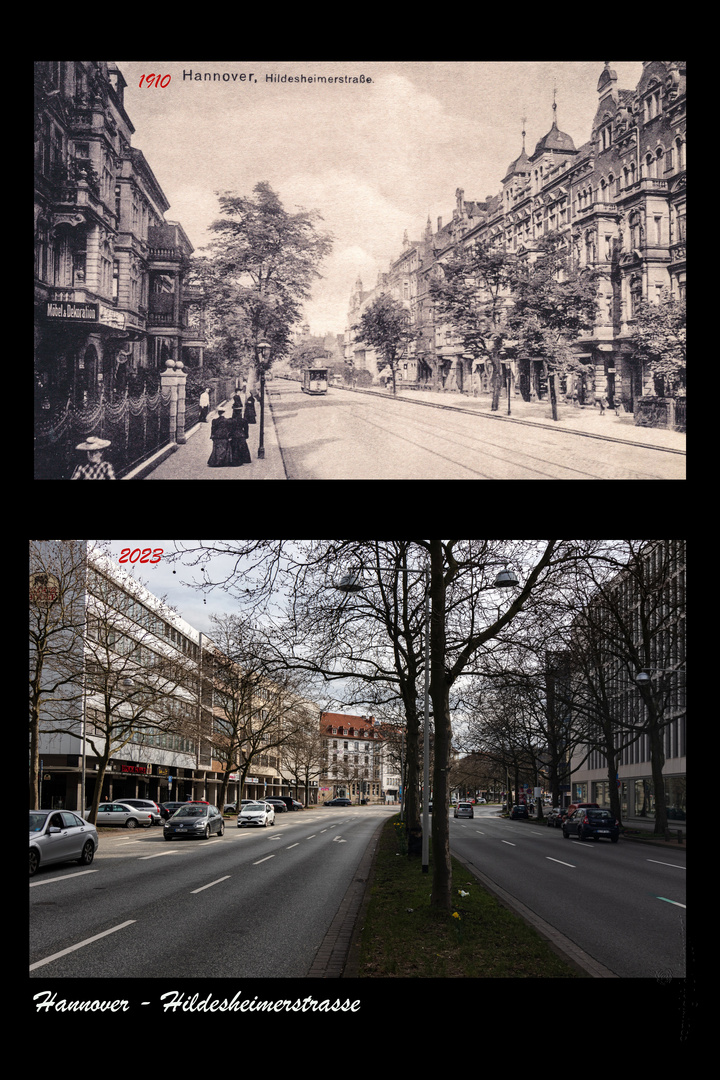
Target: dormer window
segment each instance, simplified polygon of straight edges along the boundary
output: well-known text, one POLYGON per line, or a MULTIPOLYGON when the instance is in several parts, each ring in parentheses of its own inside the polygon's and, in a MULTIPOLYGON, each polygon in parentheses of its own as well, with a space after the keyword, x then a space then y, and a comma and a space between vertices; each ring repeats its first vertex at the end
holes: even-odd
POLYGON ((612 143, 612 123, 607 123, 601 127, 598 137, 598 150, 601 152, 609 148, 612 143))
POLYGON ((644 108, 644 122, 646 123, 661 113, 661 89, 659 85, 655 85, 645 96, 643 100, 644 108))

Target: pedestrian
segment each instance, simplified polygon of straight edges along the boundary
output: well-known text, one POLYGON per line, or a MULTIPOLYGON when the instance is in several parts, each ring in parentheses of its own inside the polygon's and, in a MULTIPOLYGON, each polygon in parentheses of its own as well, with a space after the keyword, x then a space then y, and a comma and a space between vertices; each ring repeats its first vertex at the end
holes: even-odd
POLYGON ((232 419, 235 420, 239 418, 242 420, 243 414, 243 402, 239 390, 236 390, 233 400, 232 419))
POLYGON ((210 404, 209 392, 209 388, 206 388, 201 394, 199 399, 200 411, 200 422, 206 422, 210 404))
POLYGON ((244 417, 245 421, 249 424, 253 424, 257 422, 256 419, 255 404, 252 392, 248 396, 246 401, 244 417))
POLYGON ((231 451, 232 421, 224 416, 225 409, 221 407, 217 410, 218 414, 217 418, 212 421, 210 438, 213 442, 213 449, 207 463, 211 467, 224 467, 232 465, 231 451))
POLYGON ((251 456, 247 441, 248 437, 248 423, 243 418, 240 412, 237 416, 233 410, 231 442, 231 462, 233 466, 240 466, 251 462, 251 456))
POLYGON ((103 451, 111 445, 111 441, 92 436, 77 446, 75 450, 87 452, 87 462, 77 466, 71 478, 73 480, 116 480, 115 474, 111 464, 102 460, 103 451))

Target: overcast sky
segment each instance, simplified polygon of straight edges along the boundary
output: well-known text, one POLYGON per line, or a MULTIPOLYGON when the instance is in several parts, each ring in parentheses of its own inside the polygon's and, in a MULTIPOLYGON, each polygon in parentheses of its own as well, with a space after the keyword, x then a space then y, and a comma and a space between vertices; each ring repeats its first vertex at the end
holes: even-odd
MULTIPOLYGON (((133 145, 142 151, 171 205, 165 218, 180 221, 197 253, 211 238, 206 229, 218 216, 217 190, 249 195, 257 182, 268 181, 290 213, 298 207, 318 210, 324 219, 320 226, 335 235, 334 253, 322 264, 322 276, 305 311, 313 334, 344 332, 351 288, 359 274, 367 291, 400 253, 405 229, 411 241, 421 238, 429 214, 435 231, 438 216, 450 221, 458 186, 469 200, 482 200, 497 193, 508 165, 520 154, 524 116, 528 154, 552 126, 553 90, 556 86, 557 124, 579 146, 588 140, 598 100, 596 87, 604 62, 322 62, 116 61, 128 83, 124 104, 135 129, 133 145), (365 77, 366 82, 333 84, 266 82, 266 75, 365 77), (209 81, 183 78, 183 73, 253 76, 253 80, 209 81), (139 86, 141 76, 152 73, 172 76, 165 88, 139 86)), ((612 62, 621 89, 634 89, 642 73, 642 62, 612 62)))
MULTIPOLYGON (((220 615, 234 613, 238 607, 227 594, 219 589, 208 592, 197 591, 184 582, 201 581, 201 570, 176 562, 170 563, 165 556, 175 552, 174 540, 146 540, 108 540, 109 551, 119 563, 123 549, 130 548, 131 553, 139 549, 163 549, 163 558, 156 564, 123 563, 121 568, 146 586, 153 595, 166 600, 184 620, 196 629, 212 637, 213 630, 210 619, 211 614, 220 615)), ((229 573, 235 561, 227 558, 229 573)))

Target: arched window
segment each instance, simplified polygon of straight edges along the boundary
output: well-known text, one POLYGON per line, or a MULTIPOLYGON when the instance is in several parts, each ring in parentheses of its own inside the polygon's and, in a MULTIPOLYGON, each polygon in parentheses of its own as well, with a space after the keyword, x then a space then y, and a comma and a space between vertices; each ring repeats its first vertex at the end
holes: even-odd
POLYGON ((679 137, 675 139, 676 159, 676 166, 677 170, 681 170, 685 168, 685 163, 684 144, 681 138, 679 137))

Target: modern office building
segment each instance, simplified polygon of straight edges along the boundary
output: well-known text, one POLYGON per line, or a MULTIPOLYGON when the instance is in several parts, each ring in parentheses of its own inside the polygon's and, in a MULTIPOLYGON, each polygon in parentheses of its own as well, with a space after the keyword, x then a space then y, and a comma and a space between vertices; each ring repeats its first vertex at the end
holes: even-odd
MULTIPOLYGON (((607 659, 602 686, 607 688, 609 707, 620 750, 614 777, 609 777, 606 755, 582 742, 573 753, 570 777, 571 801, 591 801, 610 806, 610 784, 617 785, 624 822, 654 818, 656 797, 652 768, 650 725, 655 722, 659 730, 664 760, 662 771, 669 825, 686 819, 686 744, 685 617, 685 540, 647 541, 635 566, 617 577, 590 606, 593 630, 607 626, 607 638, 594 637, 597 646, 604 648, 607 659), (652 682, 657 703, 657 718, 650 717, 637 680, 643 671, 652 682), (639 665, 628 665, 627 660, 636 651, 639 665), (627 640, 617 638, 621 627, 628 632, 627 640)), ((577 731, 584 720, 570 708, 568 722, 577 731)))
MULTIPOLYGON (((150 798, 158 802, 196 798, 218 802, 225 772, 229 771, 228 799, 289 793, 289 779, 283 774, 282 745, 254 755, 241 792, 237 792, 241 761, 228 764, 216 753, 223 737, 223 695, 219 693, 218 646, 167 606, 108 557, 90 552, 83 580, 62 583, 73 596, 72 614, 67 624, 67 641, 73 641, 71 655, 56 658, 70 679, 44 700, 40 718, 40 801, 44 807, 79 810, 90 806, 100 774, 100 763, 107 749, 108 714, 113 720, 108 759, 101 786, 101 799, 150 798)), ((42 561, 31 566, 31 606, 36 574, 45 582, 54 565, 53 549, 64 541, 41 541, 42 561)), ((245 702, 248 727, 268 708, 273 689, 270 683, 245 702)), ((44 680, 57 682, 51 656, 44 680)))

